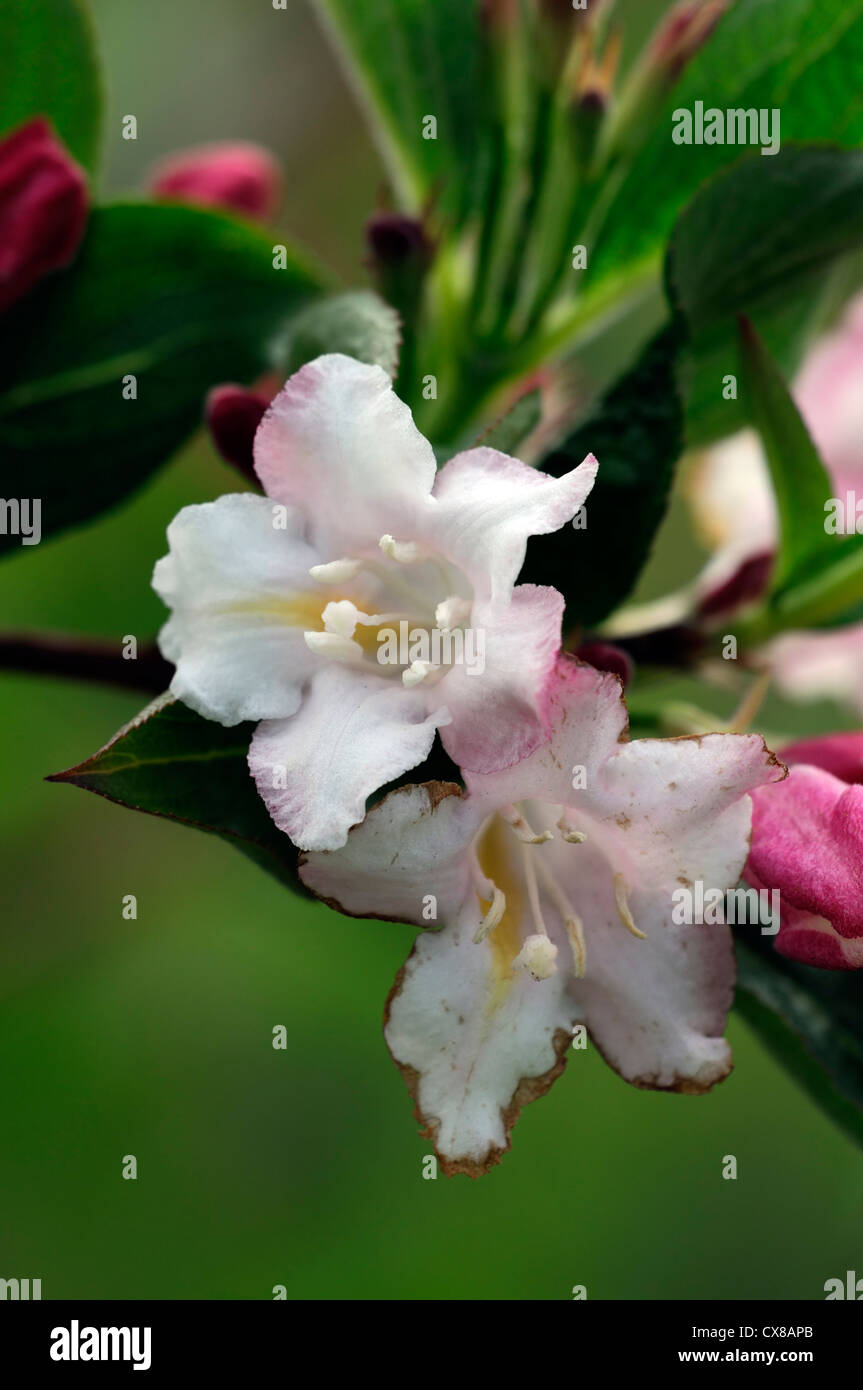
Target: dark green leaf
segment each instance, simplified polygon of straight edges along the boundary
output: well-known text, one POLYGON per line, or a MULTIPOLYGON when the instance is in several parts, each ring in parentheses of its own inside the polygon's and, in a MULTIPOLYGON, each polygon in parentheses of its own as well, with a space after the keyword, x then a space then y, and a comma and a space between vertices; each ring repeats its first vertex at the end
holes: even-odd
POLYGON ((102 101, 101 80, 89 10, 82 0, 4 0, 0 12, 0 135, 37 115, 47 115, 72 154, 91 173, 98 160, 102 101))
MULTIPOLYGON (((618 276, 625 265, 634 266, 655 256, 665 241, 682 206, 701 184, 740 156, 740 145, 677 145, 672 142, 672 113, 677 109, 694 110, 696 100, 720 109, 780 110, 782 141, 835 141, 848 148, 863 142, 863 110, 859 78, 863 57, 863 0, 738 0, 719 22, 718 28, 671 93, 650 138, 627 171, 608 212, 605 229, 592 258, 591 282, 618 276)), ((765 179, 774 178, 777 157, 755 154, 756 167, 765 179)), ((755 205, 737 208, 744 221, 755 205)))
POLYGON ((652 340, 631 370, 604 397, 592 415, 540 466, 557 477, 578 464, 591 451, 599 461, 598 479, 586 503, 587 527, 582 530, 566 527, 550 536, 534 537, 529 544, 523 579, 558 588, 567 601, 567 624, 595 625, 612 612, 631 591, 645 562, 666 507, 674 467, 681 451, 682 411, 675 380, 675 363, 683 329, 676 320, 652 340))
POLYGON ((739 979, 736 1008, 778 1060, 782 1063, 815 1101, 858 1143, 863 1143, 863 975, 859 972, 833 972, 799 965, 780 956, 766 939, 755 937, 745 943, 738 937, 737 947, 739 979))
POLYGON ((771 575, 771 591, 781 590, 805 573, 812 561, 835 550, 835 540, 826 534, 824 526, 824 504, 833 494, 833 485, 786 385, 764 345, 747 318, 741 317, 739 330, 742 376, 751 419, 759 431, 769 467, 778 509, 780 537, 777 557, 771 575))
POLYGON ((240 725, 228 729, 202 718, 169 696, 160 696, 97 753, 77 766, 48 778, 87 789, 128 808, 178 821, 224 838, 294 891, 305 892, 296 875, 297 851, 287 836, 276 828, 258 794, 246 761, 253 725, 240 725))
MULTIPOLYGON (((273 246, 263 232, 225 216, 201 209, 143 204, 120 204, 95 211, 78 259, 69 271, 51 278, 4 317, 0 326, 0 449, 5 497, 42 498, 42 529, 45 536, 93 517, 125 498, 169 458, 200 423, 206 390, 224 380, 250 381, 272 363, 272 342, 286 318, 319 292, 315 278, 296 258, 289 256, 287 269, 273 269, 273 246), (136 377, 137 399, 124 399, 125 377, 136 377)), ((0 545, 17 544, 17 538, 6 536, 0 545)))
POLYGON ((769 159, 751 155, 704 186, 680 216, 670 240, 666 264, 666 282, 670 299, 685 312, 691 333, 688 437, 690 444, 733 431, 747 420, 744 402, 723 397, 723 377, 733 372, 736 359, 736 315, 747 313, 771 349, 784 346, 782 366, 787 370, 800 347, 813 295, 821 289, 840 259, 863 246, 863 151, 788 146, 769 159))
POLYGON ((480 79, 481 54, 478 4, 473 0, 349 0, 318 0, 318 6, 345 62, 348 77, 358 89, 392 179, 405 206, 418 213, 433 192, 438 209, 461 219, 470 207, 483 154, 481 131, 485 86, 480 79), (436 138, 424 138, 424 122, 428 116, 436 120, 436 138))

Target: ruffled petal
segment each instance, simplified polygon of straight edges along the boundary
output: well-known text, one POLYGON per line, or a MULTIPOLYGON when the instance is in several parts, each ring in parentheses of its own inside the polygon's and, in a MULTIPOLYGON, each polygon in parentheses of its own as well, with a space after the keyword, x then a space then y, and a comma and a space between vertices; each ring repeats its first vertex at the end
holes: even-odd
POLYGON ((345 843, 349 829, 364 818, 366 800, 374 791, 423 761, 431 749, 436 727, 449 717, 444 707, 427 714, 427 699, 423 690, 406 691, 399 683, 334 664, 315 673, 298 712, 290 719, 262 722, 254 734, 249 756, 250 769, 274 822, 303 850, 335 849, 345 843))
POLYGON ((471 579, 477 599, 504 598, 509 595, 523 565, 528 537, 556 531, 574 517, 593 487, 598 465, 591 454, 577 468, 557 479, 493 449, 481 447, 454 456, 437 475, 433 493, 439 505, 430 516, 429 540, 471 579))
POLYGON ((269 497, 298 508, 307 516, 310 536, 327 560, 341 557, 359 547, 374 548, 382 534, 413 537, 421 511, 431 509, 430 493, 437 469, 433 449, 415 427, 410 409, 396 396, 385 370, 339 354, 328 354, 308 363, 288 379, 259 426, 254 447, 256 470, 269 497))
POLYGON ((544 1094, 563 1069, 578 1009, 567 993, 567 976, 561 972, 540 984, 512 966, 496 947, 495 933, 478 947, 466 925, 420 935, 389 999, 385 1019, 385 1038, 415 1100, 416 1112, 445 1172, 480 1176, 508 1150, 510 1131, 524 1105, 544 1094))
POLYGON ((442 733, 442 742, 453 760, 465 770, 488 772, 511 766, 532 753, 547 736, 547 690, 560 646, 564 599, 554 588, 525 585, 517 586, 509 603, 474 604, 471 627, 482 635, 484 643, 484 668, 481 672, 466 665, 453 666, 441 687, 453 721, 442 733))
POLYGON ((319 557, 303 538, 302 518, 294 511, 279 519, 286 527, 275 528, 273 506, 267 499, 250 494, 237 494, 182 509, 167 529, 170 553, 156 563, 152 586, 173 613, 158 635, 162 655, 177 666, 170 690, 178 698, 205 717, 229 726, 245 720, 287 717, 299 707, 301 686, 316 664, 303 639, 303 629, 313 625, 308 571, 319 557))

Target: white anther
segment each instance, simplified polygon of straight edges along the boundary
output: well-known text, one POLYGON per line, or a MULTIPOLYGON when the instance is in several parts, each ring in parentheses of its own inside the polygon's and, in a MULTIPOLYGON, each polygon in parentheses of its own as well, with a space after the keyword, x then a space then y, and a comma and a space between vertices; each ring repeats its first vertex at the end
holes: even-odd
POLYGON ((513 963, 514 967, 522 967, 538 982, 549 978, 557 972, 556 959, 558 952, 557 946, 545 935, 538 934, 527 937, 513 963))
POLYGON ((614 876, 614 883, 615 903, 618 916, 623 926, 637 939, 646 939, 646 934, 637 927, 632 916, 627 897, 626 883, 623 875, 617 872, 614 876))
POLYGON ((319 583, 326 584, 336 584, 346 582, 355 578, 362 567, 362 563, 359 559, 341 558, 330 562, 312 566, 309 571, 310 576, 319 583))
POLYGON ((561 816, 556 825, 561 832, 563 840, 568 843, 581 843, 585 841, 587 837, 585 833, 574 829, 567 821, 565 816, 561 816))
POLYGON ((392 535, 386 534, 379 539, 379 546, 382 552, 390 558, 402 564, 414 564, 422 558, 420 547, 414 542, 397 542, 392 535))
POLYGON ((305 642, 311 651, 317 655, 324 656, 332 660, 356 662, 363 659, 363 651, 361 646, 350 638, 331 632, 305 631, 304 636, 305 642))
POLYGON ((420 660, 414 660, 409 667, 402 672, 402 683, 407 688, 411 688, 419 684, 432 673, 441 670, 439 666, 432 663, 420 660))
POLYGON ((360 615, 356 606, 349 599, 330 602, 324 607, 322 615, 326 632, 335 634, 348 639, 353 637, 360 615))
POLYGON ((449 631, 465 625, 470 621, 472 606, 469 600, 453 595, 440 602, 435 609, 435 623, 443 631, 449 631))
POLYGON ((509 805, 500 808, 500 815, 512 829, 519 840, 526 844, 537 845, 544 843, 554 838, 553 832, 545 830, 539 834, 535 832, 517 806, 509 805))

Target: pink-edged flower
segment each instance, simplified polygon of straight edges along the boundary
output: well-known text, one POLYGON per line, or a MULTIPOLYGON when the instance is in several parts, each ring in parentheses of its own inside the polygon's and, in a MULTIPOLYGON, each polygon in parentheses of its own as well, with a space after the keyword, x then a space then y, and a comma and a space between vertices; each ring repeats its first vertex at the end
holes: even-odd
MULTIPOLYGON (((757 597, 769 577, 769 556, 776 544, 778 521, 767 462, 757 432, 747 429, 710 449, 698 463, 691 490, 697 516, 715 553, 699 581, 699 610, 707 614, 733 610, 739 603, 757 597)), ((794 397, 831 478, 834 496, 844 504, 855 496, 863 503, 863 294, 852 301, 837 329, 822 338, 807 357, 794 383, 794 397)), ((844 699, 863 711, 863 624, 850 624, 837 630, 784 634, 773 640, 764 652, 779 687, 790 696, 803 700, 828 696, 844 699)))
POLYGON ((229 210, 256 220, 269 221, 276 214, 281 196, 281 172, 277 161, 267 150, 250 142, 226 142, 193 147, 165 158, 152 170, 148 187, 154 196, 229 210))
POLYGON ((83 171, 54 133, 48 121, 38 116, 0 140, 0 313, 25 294, 45 275, 66 265, 72 260, 83 236, 88 214, 87 182, 83 171))
POLYGON ((426 759, 438 728, 447 752, 463 768, 486 772, 511 765, 532 752, 546 736, 546 693, 560 643, 563 600, 555 589, 516 584, 529 536, 554 531, 575 516, 591 488, 597 465, 592 456, 563 478, 550 477, 488 447, 457 454, 437 473, 435 456, 382 369, 336 354, 310 362, 289 379, 266 413, 255 435, 255 468, 267 496, 233 495, 182 510, 167 529, 171 553, 156 564, 153 585, 173 613, 159 637, 163 655, 177 666, 171 692, 198 712, 225 725, 259 720, 248 759, 259 790, 275 822, 303 849, 335 849, 363 816, 368 795, 426 759))
POLYGON ((522 1105, 545 1092, 560 1072, 576 1025, 583 1022, 604 1058, 634 1086, 700 1093, 726 1076, 732 1061, 723 1034, 735 980, 733 949, 727 925, 674 925, 675 893, 700 881, 722 891, 736 885, 747 854, 751 811, 747 792, 784 773, 759 736, 712 734, 698 738, 627 740, 627 715, 618 678, 562 656, 550 692, 550 740, 511 770, 466 776, 466 791, 441 783, 399 788, 375 806, 338 851, 305 855, 299 873, 310 888, 344 913, 442 927, 420 935, 389 999, 385 1029, 388 1045, 414 1096, 418 1112, 446 1170, 477 1175, 500 1158, 522 1105))
POLYGON ((752 846, 744 877, 754 886, 779 890, 781 917, 775 948, 790 958, 821 968, 849 970, 863 967, 863 733, 853 732, 803 740, 783 748, 780 755, 789 766, 789 777, 779 785, 760 787, 754 794, 752 846))

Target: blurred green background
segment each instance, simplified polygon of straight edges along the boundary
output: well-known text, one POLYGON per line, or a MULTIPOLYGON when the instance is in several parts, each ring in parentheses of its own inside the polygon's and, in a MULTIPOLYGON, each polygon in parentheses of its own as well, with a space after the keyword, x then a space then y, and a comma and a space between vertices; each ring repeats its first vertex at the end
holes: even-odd
MULTIPOLYGON (((383 1000, 411 942, 408 927, 351 921, 297 900, 218 841, 40 779, 96 750, 144 701, 110 690, 3 674, 0 684, 4 892, 0 1026, 4 1095, 0 1174, 0 1276, 42 1278, 44 1298, 269 1298, 280 1283, 292 1299, 568 1299, 575 1283, 601 1299, 822 1298, 824 1281, 861 1262, 860 1154, 796 1088, 738 1020, 730 1028, 738 1069, 716 1092, 699 1099, 636 1092, 589 1054, 573 1053, 566 1073, 543 1101, 524 1112, 504 1163, 483 1180, 422 1180, 423 1154, 406 1093, 380 1036, 383 1000), (138 897, 138 921, 122 920, 122 897, 138 897), (738 1181, 720 1178, 726 1154, 738 1159, 738 1181), (120 1177, 126 1154, 138 1159, 138 1181, 120 1177), (287 1051, 271 1048, 274 1025, 287 1028, 287 1051)), ((278 152, 287 173, 284 225, 354 281, 362 277, 362 221, 374 203, 382 176, 351 99, 304 2, 283 13, 233 0, 158 1, 98 0, 95 7, 110 85, 108 188, 115 192, 139 187, 148 164, 170 149, 215 138, 256 138, 278 152), (121 115, 138 115, 138 143, 119 139, 121 115)), ((162 618, 148 581, 169 520, 181 505, 236 488, 235 477, 200 439, 129 506, 98 524, 5 561, 0 572, 2 624, 148 637, 162 618)), ((679 507, 667 527, 647 589, 675 583, 690 573, 695 549, 679 507)), ((816 710, 795 727, 826 727, 830 714, 816 710)), ((642 27, 661 5, 630 4, 642 27)))

